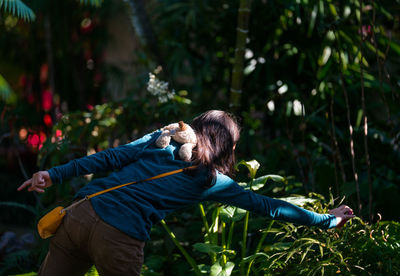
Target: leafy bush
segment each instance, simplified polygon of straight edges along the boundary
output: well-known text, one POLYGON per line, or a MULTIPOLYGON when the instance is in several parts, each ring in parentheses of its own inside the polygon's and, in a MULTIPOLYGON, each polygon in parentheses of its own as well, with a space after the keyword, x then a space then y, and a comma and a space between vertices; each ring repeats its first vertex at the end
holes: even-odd
MULTIPOLYGON (((281 222, 272 220, 260 222, 260 218, 250 216, 249 212, 232 206, 223 206, 212 204, 204 205, 200 204, 200 218, 203 223, 203 237, 198 236, 197 241, 191 245, 194 251, 189 255, 190 247, 186 241, 179 242, 175 235, 163 220, 162 225, 191 266, 193 274, 200 275, 205 273, 213 276, 234 275, 294 275, 347 274, 390 275, 400 273, 400 245, 398 241, 400 237, 400 222, 380 221, 371 225, 366 223, 359 218, 355 218, 340 229, 322 230, 316 227, 295 226, 291 223, 281 222), (205 242, 198 242, 201 238, 205 242)), ((335 203, 332 193, 328 202, 322 195, 311 193, 307 196, 293 195, 282 199, 319 213, 325 213, 343 202, 335 203)), ((252 179, 247 183, 241 183, 247 188, 254 188, 262 192, 279 190, 267 180, 278 181, 287 185, 289 180, 279 176, 270 175, 254 178, 260 165, 254 160, 250 162, 240 162, 248 167, 252 179), (263 187, 268 183, 270 187, 263 187)), ((160 264, 165 263, 170 256, 164 256, 151 255, 146 259, 144 275, 160 275, 154 271, 162 271, 160 264)), ((158 246, 150 242, 150 247, 158 246)), ((181 258, 174 258, 181 263, 181 258)))

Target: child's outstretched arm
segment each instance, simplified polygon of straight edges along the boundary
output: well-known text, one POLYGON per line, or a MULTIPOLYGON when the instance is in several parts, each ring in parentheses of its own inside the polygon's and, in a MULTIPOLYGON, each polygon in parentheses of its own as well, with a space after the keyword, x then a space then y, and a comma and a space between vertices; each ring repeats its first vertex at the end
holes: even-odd
POLYGON ((249 190, 245 190, 234 181, 225 175, 218 174, 216 184, 206 191, 206 200, 212 200, 242 208, 270 218, 294 223, 302 225, 315 226, 325 229, 342 226, 346 221, 354 216, 350 207, 344 205, 330 211, 329 214, 319 214, 302 208, 285 201, 264 196, 253 192, 249 190))
POLYGON ((47 171, 40 171, 34 174, 31 179, 24 182, 18 189, 18 192, 29 186, 28 191, 44 192, 44 188, 50 187, 53 183, 60 183, 62 179, 94 173, 103 172, 120 169, 126 165, 137 160, 141 152, 158 137, 160 132, 158 131, 146 135, 139 139, 125 145, 122 145, 115 148, 110 148, 100 152, 84 157, 72 160, 65 164, 51 168, 47 171))

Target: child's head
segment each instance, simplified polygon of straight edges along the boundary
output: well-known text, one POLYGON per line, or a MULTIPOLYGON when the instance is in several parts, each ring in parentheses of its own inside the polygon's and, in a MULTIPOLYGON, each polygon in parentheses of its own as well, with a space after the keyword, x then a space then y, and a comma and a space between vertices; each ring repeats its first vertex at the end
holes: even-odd
POLYGON ((210 110, 193 119, 191 125, 195 132, 197 137, 197 146, 194 150, 194 154, 195 162, 205 166, 209 168, 212 175, 215 175, 215 169, 228 176, 232 176, 234 172, 235 159, 234 152, 234 148, 239 139, 240 133, 240 128, 234 116, 226 112, 217 110, 210 110))

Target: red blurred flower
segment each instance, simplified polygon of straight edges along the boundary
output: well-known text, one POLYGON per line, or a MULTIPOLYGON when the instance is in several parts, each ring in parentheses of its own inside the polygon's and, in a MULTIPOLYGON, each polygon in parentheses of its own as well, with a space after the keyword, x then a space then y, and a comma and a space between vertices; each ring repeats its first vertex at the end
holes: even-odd
POLYGON ((44 111, 50 111, 53 105, 53 96, 50 90, 46 90, 42 91, 42 107, 44 111))
POLYGON ((51 116, 49 114, 45 114, 43 118, 43 120, 45 124, 47 127, 51 127, 53 123, 52 120, 51 116))
POLYGON ((47 136, 46 135, 42 130, 39 135, 40 144, 44 144, 42 143, 46 140, 47 136))
POLYGON ((28 140, 27 140, 29 145, 35 148, 39 145, 40 141, 39 135, 37 134, 31 134, 28 136, 28 140))

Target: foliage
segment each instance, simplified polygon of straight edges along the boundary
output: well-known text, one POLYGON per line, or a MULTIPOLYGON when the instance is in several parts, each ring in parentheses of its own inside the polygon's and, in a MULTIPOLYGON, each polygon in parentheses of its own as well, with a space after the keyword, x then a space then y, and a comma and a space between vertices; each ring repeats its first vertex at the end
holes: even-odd
MULTIPOLYGON (((167 227, 167 232, 182 253, 189 262, 196 275, 207 274, 215 276, 230 275, 291 275, 340 274, 351 275, 365 273, 377 275, 399 274, 400 270, 399 254, 400 244, 398 240, 400 233, 400 226, 399 222, 380 221, 372 225, 366 223, 359 218, 355 218, 341 229, 325 231, 315 227, 296 226, 290 223, 280 222, 271 220, 266 227, 258 231, 257 238, 250 243, 245 240, 251 236, 247 226, 258 220, 254 218, 249 220, 248 212, 232 206, 214 206, 210 209, 212 224, 208 223, 206 214, 201 211, 201 216, 204 223, 203 243, 198 242, 192 245, 194 250, 209 256, 210 264, 198 264, 205 261, 200 255, 195 261, 179 242, 173 232, 167 227), (232 242, 233 235, 239 236, 238 231, 233 229, 243 222, 242 232, 243 231, 242 239, 236 239, 237 245, 232 242)), ((316 194, 310 194, 306 201, 302 196, 287 197, 282 199, 320 213, 325 213, 335 204, 332 194, 328 203, 323 196, 316 194)), ((247 162, 242 161, 250 170, 258 166, 256 160, 247 162)), ((245 186, 250 189, 255 181, 254 177, 245 186)), ((267 175, 256 179, 270 179, 267 175)), ((204 206, 200 204, 200 210, 204 210, 204 206)))
POLYGON ((33 11, 21 1, 19 0, 0 0, 0 9, 4 7, 4 10, 17 16, 20 18, 22 18, 26 21, 31 21, 35 20, 35 15, 33 11))
MULTIPOLYGON (((361 216, 371 218, 374 210, 385 210, 385 215, 393 219, 397 216, 378 199, 392 194, 390 201, 399 195, 399 179, 391 177, 399 163, 399 151, 397 132, 399 121, 397 83, 399 38, 398 26, 394 24, 395 12, 391 13, 394 2, 386 1, 382 2, 353 0, 349 1, 252 1, 248 39, 246 44, 243 95, 237 115, 241 116, 244 128, 240 150, 243 156, 252 156, 266 164, 269 171, 280 171, 285 163, 284 174, 296 174, 303 184, 306 191, 313 191, 327 195, 330 186, 336 196, 345 195, 361 216), (393 163, 387 164, 382 155, 383 151, 390 154, 393 163)), ((232 99, 226 84, 230 82, 236 34, 232 22, 236 22, 238 2, 216 1, 171 1, 162 1, 155 9, 156 13, 154 21, 159 35, 164 42, 165 55, 176 84, 186 87, 193 92, 193 101, 199 109, 209 106, 210 101, 217 108, 229 108, 232 99), (180 79, 192 81, 179 83, 180 79), (183 26, 177 31, 175 25, 183 26)))
MULTIPOLYGON (((360 217, 337 232, 326 232, 274 222, 265 222, 237 208, 210 204, 180 212, 166 220, 166 224, 184 250, 199 265, 200 273, 228 274, 237 272, 255 274, 316 274, 340 272, 344 274, 398 274, 397 254, 398 223, 388 221, 376 223, 376 212, 382 213, 385 220, 398 219, 396 208, 400 192, 400 177, 396 172, 400 164, 399 125, 399 71, 400 37, 397 9, 398 1, 348 0, 278 0, 274 1, 252 0, 245 52, 242 93, 236 115, 240 117, 243 135, 236 151, 240 159, 256 158, 263 166, 259 169, 256 162, 242 162, 250 171, 250 180, 241 184, 255 191, 301 204, 321 213, 335 205, 330 192, 337 198, 344 198, 360 217), (255 177, 257 169, 266 177, 255 177)), ((171 121, 188 120, 198 113, 211 108, 230 109, 233 101, 230 89, 235 52, 236 29, 239 1, 200 1, 194 0, 134 1, 144 5, 143 13, 150 15, 146 26, 153 26, 158 47, 140 46, 134 48, 134 58, 121 62, 134 70, 125 70, 104 61, 105 46, 122 33, 106 29, 117 18, 126 18, 125 30, 138 21, 138 14, 131 11, 126 1, 109 1, 89 0, 52 2, 47 0, 29 1, 31 10, 20 1, 0 1, 0 63, 0 148, 5 202, 1 205, 4 221, 12 217, 17 224, 29 224, 55 202, 68 200, 79 187, 87 182, 86 178, 74 179, 50 190, 43 196, 15 194, 15 186, 37 169, 43 169, 134 139, 171 121), (36 20, 28 25, 18 21, 35 10, 36 20), (149 71, 154 76, 148 84, 149 71), (27 210, 31 216, 28 223, 26 219, 27 210)), ((164 229, 159 225, 153 229, 152 240, 147 247, 145 275, 185 274, 192 267, 166 238, 164 229)), ((35 270, 43 254, 26 254, 36 264, 23 271, 35 270)), ((12 257, 11 267, 18 268, 18 259, 12 257)), ((238 180, 246 174, 239 170, 238 180)))

